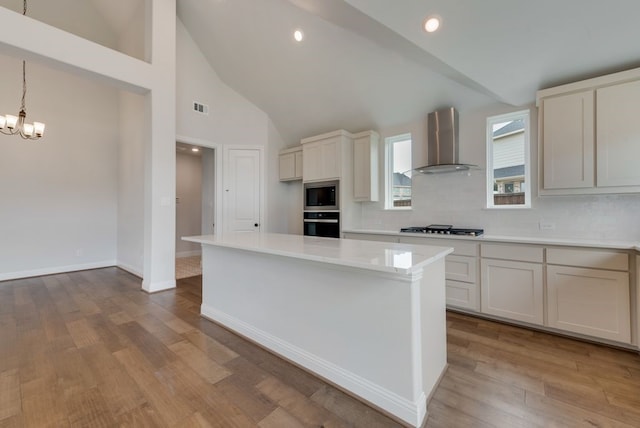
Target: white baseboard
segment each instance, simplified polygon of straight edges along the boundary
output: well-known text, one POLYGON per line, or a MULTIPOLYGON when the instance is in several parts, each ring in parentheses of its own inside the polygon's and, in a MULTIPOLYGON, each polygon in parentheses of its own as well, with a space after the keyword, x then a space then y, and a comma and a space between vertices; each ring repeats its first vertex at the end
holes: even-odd
POLYGON ((143 275, 142 271, 138 269, 138 268, 128 264, 120 262, 117 262, 117 267, 130 273, 142 279, 143 275))
POLYGON ((201 309, 201 316, 221 324, 291 361, 328 380, 358 396, 383 410, 388 412, 413 426, 419 426, 426 419, 426 398, 423 393, 415 403, 383 387, 298 347, 212 307, 202 304, 201 309))
POLYGON ((176 252, 176 258, 180 258, 196 256, 200 256, 202 253, 202 251, 200 250, 194 250, 190 251, 176 252))
POLYGON ((176 288, 176 279, 166 281, 150 283, 143 279, 142 286, 143 291, 150 293, 154 293, 163 291, 176 288))
POLYGON ((78 271, 116 266, 117 264, 115 260, 110 260, 106 261, 102 261, 83 264, 60 266, 43 268, 16 272, 0 273, 0 281, 18 279, 55 274, 78 271))

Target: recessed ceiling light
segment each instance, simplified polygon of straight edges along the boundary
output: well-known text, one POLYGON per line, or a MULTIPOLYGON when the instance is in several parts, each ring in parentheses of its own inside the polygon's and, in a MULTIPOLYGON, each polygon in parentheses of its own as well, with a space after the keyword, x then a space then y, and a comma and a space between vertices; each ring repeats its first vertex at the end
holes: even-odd
POLYGON ((298 41, 296 42, 301 42, 304 38, 304 34, 302 30, 298 29, 296 29, 293 34, 294 40, 298 41))
POLYGON ((195 147, 194 146, 191 150, 193 151, 191 152, 199 152, 199 148, 195 147))
POLYGON ((435 32, 436 31, 440 28, 441 24, 441 19, 439 16, 433 15, 426 18, 423 25, 425 31, 429 33, 435 32))

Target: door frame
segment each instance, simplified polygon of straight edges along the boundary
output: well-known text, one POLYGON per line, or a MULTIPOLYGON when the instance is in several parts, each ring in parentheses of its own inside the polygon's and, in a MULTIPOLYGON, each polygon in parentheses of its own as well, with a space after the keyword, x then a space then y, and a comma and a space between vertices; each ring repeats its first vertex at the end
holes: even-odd
POLYGON ((184 136, 178 135, 176 137, 176 142, 186 144, 198 146, 215 150, 215 206, 214 213, 215 217, 214 226, 214 235, 225 229, 221 227, 224 220, 222 207, 223 165, 223 145, 206 140, 184 136))

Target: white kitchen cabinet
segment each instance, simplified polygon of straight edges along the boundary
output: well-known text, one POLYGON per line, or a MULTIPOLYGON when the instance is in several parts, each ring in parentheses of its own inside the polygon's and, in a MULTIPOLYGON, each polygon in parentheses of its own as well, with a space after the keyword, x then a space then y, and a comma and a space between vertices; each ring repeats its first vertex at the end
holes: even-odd
POLYGON ((548 311, 548 326, 568 331, 626 343, 630 343, 630 315, 629 276, 628 272, 621 272, 563 266, 548 265, 547 269, 548 311))
POLYGON ((313 137, 302 139, 301 141, 303 149, 303 181, 314 181, 333 180, 340 179, 342 175, 343 150, 348 149, 350 150, 352 141, 350 133, 341 130, 313 137))
POLYGON ((374 131, 366 131, 353 135, 353 188, 354 192, 353 196, 355 201, 378 201, 379 197, 378 163, 379 135, 374 131))
POLYGON ((540 195, 604 194, 609 193, 640 193, 640 171, 637 160, 640 156, 640 123, 637 119, 637 113, 640 109, 640 68, 538 91, 536 104, 540 107, 539 116, 540 195))
POLYGON ((640 185, 640 121, 637 116, 640 111, 640 80, 597 89, 597 187, 635 186, 640 185))
POLYGON ((303 158, 302 147, 293 148, 282 150, 279 155, 279 177, 280 181, 285 181, 302 180, 303 172, 303 158))
POLYGON ((371 234, 353 233, 345 232, 343 237, 346 239, 364 240, 371 241, 390 242, 399 243, 399 237, 392 235, 371 234))
POLYGON ((480 305, 478 277, 478 244, 473 242, 435 238, 404 236, 400 236, 400 242, 405 243, 423 245, 430 245, 446 247, 453 247, 454 252, 446 257, 445 262, 445 272, 446 300, 447 306, 478 312, 480 311, 480 305))
POLYGON ((543 270, 541 264, 525 262, 520 262, 505 260, 481 259, 481 312, 505 318, 529 323, 542 325, 544 321, 543 296, 543 270))
POLYGON ((594 90, 580 92, 542 99, 541 112, 542 130, 541 134, 542 156, 544 168, 542 176, 544 189, 563 189, 592 188, 594 184, 594 90))
POLYGON ((492 315, 533 324, 543 325, 544 319, 543 248, 537 246, 494 244, 481 244, 481 312, 492 315))
POLYGON ((548 326, 563 330, 630 344, 631 338, 629 263, 629 255, 623 252, 605 251, 565 248, 549 248, 547 252, 547 294, 548 326))

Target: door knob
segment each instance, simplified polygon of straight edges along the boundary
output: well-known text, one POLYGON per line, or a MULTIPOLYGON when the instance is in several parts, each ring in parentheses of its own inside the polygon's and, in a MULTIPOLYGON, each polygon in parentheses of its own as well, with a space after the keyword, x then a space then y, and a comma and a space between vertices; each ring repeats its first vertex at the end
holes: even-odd
POLYGON ((254 227, 258 227, 259 225, 260 224, 256 223, 255 222, 254 227))

